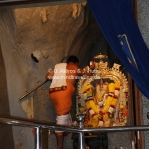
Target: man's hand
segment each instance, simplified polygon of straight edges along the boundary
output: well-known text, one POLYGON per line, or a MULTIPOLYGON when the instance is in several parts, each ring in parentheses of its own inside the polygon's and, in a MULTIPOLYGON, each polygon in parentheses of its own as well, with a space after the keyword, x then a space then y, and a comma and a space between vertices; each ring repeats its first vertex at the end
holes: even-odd
POLYGON ((54 74, 54 69, 53 69, 47 73, 45 77, 46 79, 51 81, 54 74))

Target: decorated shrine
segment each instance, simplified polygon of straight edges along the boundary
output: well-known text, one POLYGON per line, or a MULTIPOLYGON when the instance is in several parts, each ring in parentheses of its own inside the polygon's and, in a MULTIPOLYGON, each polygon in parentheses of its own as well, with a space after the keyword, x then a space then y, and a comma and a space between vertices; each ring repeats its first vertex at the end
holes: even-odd
MULTIPOLYGON (((107 56, 105 55, 100 54, 96 56, 93 58, 100 61, 96 62, 95 63, 95 68, 93 71, 93 75, 89 77, 85 76, 80 78, 77 85, 77 100, 76 104, 77 110, 77 114, 81 113, 85 115, 85 121, 84 123, 85 127, 105 127, 120 126, 124 126, 127 124, 128 106, 128 82, 126 76, 120 69, 121 64, 118 64, 114 63, 112 68, 108 68, 108 62, 105 62, 102 60, 107 58, 107 56)), ((85 71, 89 71, 89 67, 88 66, 84 68, 85 71)))

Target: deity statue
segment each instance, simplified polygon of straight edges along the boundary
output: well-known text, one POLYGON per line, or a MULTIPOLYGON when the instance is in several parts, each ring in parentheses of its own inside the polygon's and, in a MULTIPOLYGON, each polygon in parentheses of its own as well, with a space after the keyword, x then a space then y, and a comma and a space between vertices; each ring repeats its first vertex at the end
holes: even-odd
MULTIPOLYGON (((121 65, 114 63, 113 67, 109 68, 107 62, 101 60, 108 57, 105 55, 100 54, 94 57, 95 59, 99 58, 100 60, 99 62, 95 62, 95 66, 96 66, 92 77, 88 78, 83 77, 78 81, 77 92, 77 106, 76 104, 77 110, 77 114, 83 113, 84 114, 86 119, 84 123, 85 127, 107 127, 120 126, 124 126, 127 124, 128 110, 128 82, 126 76, 119 70, 121 65)), ((88 70, 87 66, 84 70, 88 70)))

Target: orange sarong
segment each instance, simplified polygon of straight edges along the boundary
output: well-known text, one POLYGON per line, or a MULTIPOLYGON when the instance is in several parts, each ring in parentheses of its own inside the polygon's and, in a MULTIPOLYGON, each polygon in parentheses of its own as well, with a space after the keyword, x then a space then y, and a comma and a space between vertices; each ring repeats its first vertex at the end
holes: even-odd
POLYGON ((72 102, 72 97, 75 91, 75 89, 73 85, 67 82, 67 89, 53 92, 49 93, 49 97, 53 104, 55 108, 57 116, 58 115, 62 115, 66 114, 71 110, 72 102))

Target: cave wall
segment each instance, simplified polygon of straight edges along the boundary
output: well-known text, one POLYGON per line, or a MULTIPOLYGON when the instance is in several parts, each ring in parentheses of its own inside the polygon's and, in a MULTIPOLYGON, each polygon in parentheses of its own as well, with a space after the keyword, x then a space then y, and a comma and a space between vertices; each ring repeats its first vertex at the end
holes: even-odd
MULTIPOLYGON (((93 19, 90 12, 86 7, 81 11, 80 15, 76 19, 72 17, 72 5, 61 5, 57 6, 41 7, 33 8, 11 9, 5 10, 1 10, 1 23, 0 21, 1 29, 1 40, 2 52, 6 69, 6 73, 8 89, 8 93, 10 105, 10 111, 12 116, 17 116, 26 117, 26 113, 23 109, 24 102, 33 98, 33 93, 19 102, 19 98, 27 91, 28 91, 40 83, 45 80, 45 75, 49 68, 53 68, 54 64, 60 62, 65 61, 68 55, 74 54, 78 56, 80 60, 80 63, 82 63, 86 53, 91 47, 93 42, 97 37, 100 33, 100 31, 95 23, 96 22, 90 23, 93 19), (32 52, 38 58, 39 62, 35 62, 31 57, 32 52)), ((48 88, 49 84, 47 83, 43 88, 48 88)))
MULTIPOLYGON (((85 58, 88 52, 92 46, 93 41, 98 37, 101 32, 94 19, 89 9, 84 3, 82 4, 74 4, 40 7, 25 8, 9 9, 0 9, 0 38, 2 50, 2 54, 4 61, 4 65, 6 70, 7 88, 7 93, 11 116, 32 119, 40 119, 48 121, 55 119, 53 118, 50 119, 50 114, 44 109, 39 110, 39 105, 49 105, 49 101, 48 97, 44 98, 41 94, 48 93, 49 82, 44 85, 38 90, 32 93, 20 101, 19 98, 23 95, 28 91, 36 86, 45 80, 45 75, 49 68, 53 68, 54 64, 65 61, 67 57, 72 54, 76 55, 80 60, 80 66, 83 65, 84 59, 89 60, 85 58), (31 55, 33 55, 37 58, 39 62, 34 61, 31 55), (36 102, 42 100, 42 102, 36 102), (46 115, 43 118, 42 115, 46 115)), ((13 136, 15 148, 24 148, 22 149, 34 148, 34 130, 30 128, 20 127, 13 126, 13 136)))
MULTIPOLYGON (((0 48, 0 116, 5 117, 10 117, 10 109, 8 96, 7 92, 7 88, 6 73, 4 64, 4 60, 3 59, 1 47, 0 48)), ((12 127, 9 125, 0 124, 0 148, 3 149, 1 148, 10 149, 14 149, 14 143, 13 138, 12 127)))

